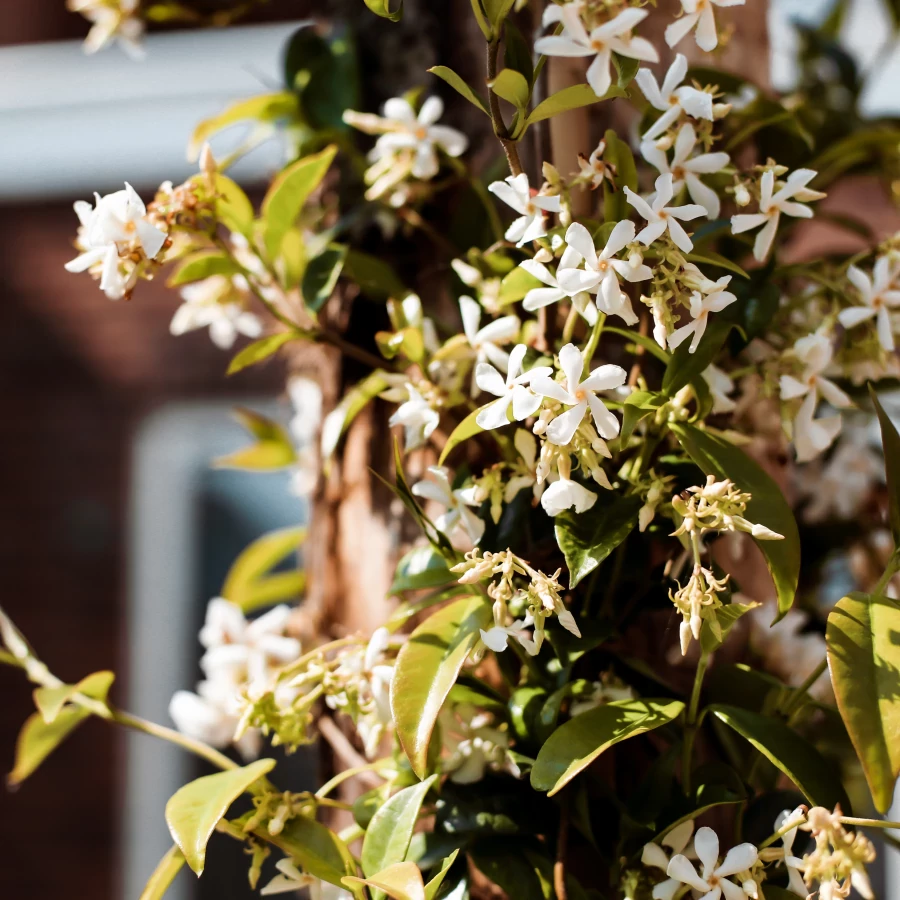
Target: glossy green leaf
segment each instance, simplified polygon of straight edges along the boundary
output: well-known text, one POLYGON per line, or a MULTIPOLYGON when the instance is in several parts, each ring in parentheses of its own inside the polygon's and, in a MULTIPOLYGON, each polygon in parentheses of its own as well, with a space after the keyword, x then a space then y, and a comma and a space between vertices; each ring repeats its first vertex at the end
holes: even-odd
POLYGON ((295 571, 270 575, 271 570, 289 556, 294 556, 308 534, 304 527, 294 527, 269 532, 251 543, 236 559, 229 570, 220 593, 222 597, 240 606, 246 613, 262 605, 261 594, 269 603, 296 597, 296 593, 283 595, 276 598, 272 597, 272 582, 286 590, 292 586, 292 582, 283 580, 282 575, 297 575, 295 571))
POLYGON ((348 250, 347 246, 333 244, 328 246, 323 253, 309 261, 304 273, 301 286, 301 291, 306 307, 315 312, 319 312, 333 293, 344 266, 348 250))
POLYGON ((171 848, 162 858, 142 891, 139 900, 161 900, 177 875, 185 863, 185 857, 177 845, 171 848))
POLYGON ((274 844, 299 863, 303 870, 317 878, 340 887, 344 876, 356 873, 356 865, 350 852, 345 843, 327 827, 314 819, 303 816, 297 816, 288 820, 283 830, 276 836, 270 836, 263 825, 262 830, 264 839, 274 844))
POLYGON ((518 108, 523 108, 528 104, 530 96, 530 86, 522 74, 512 69, 505 68, 499 72, 493 81, 488 84, 496 95, 506 100, 518 108))
POLYGON ((482 97, 475 93, 471 87, 453 70, 443 65, 438 65, 427 70, 440 78, 455 90, 463 97, 487 115, 490 115, 489 109, 487 103, 482 97))
POLYGON ((793 730, 781 720, 734 706, 715 705, 708 708, 712 714, 747 740, 772 763, 793 781, 812 805, 824 806, 832 810, 839 802, 845 811, 851 808, 840 781, 840 777, 833 767, 808 740, 793 730))
POLYGON ((626 92, 617 86, 612 86, 602 97, 598 97, 590 86, 586 84, 578 84, 563 89, 550 96, 535 107, 527 117, 526 124, 528 126, 568 111, 590 105, 608 99, 627 96, 626 92))
POLYGON ((900 548, 900 435, 878 399, 870 383, 869 389, 879 422, 882 438, 889 498, 889 522, 894 541, 895 550, 900 548))
POLYGON ((253 470, 270 470, 284 468, 294 464, 296 460, 296 453, 289 434, 284 427, 262 415, 246 409, 236 408, 234 412, 235 417, 256 440, 253 444, 225 456, 216 458, 212 464, 218 468, 233 468, 253 470))
POLYGON ((585 577, 597 568, 627 537, 636 525, 642 501, 636 496, 622 497, 612 493, 601 492, 595 505, 585 513, 564 512, 555 518, 555 531, 557 543, 564 554, 570 577, 569 587, 573 588, 585 577))
POLYGON ((434 900, 445 878, 447 873, 457 858, 459 850, 455 849, 450 855, 443 860, 440 870, 435 875, 425 886, 425 900, 434 900))
POLYGON ((504 306, 520 301, 532 289, 541 287, 542 283, 523 268, 517 266, 504 276, 501 281, 500 290, 498 301, 500 305, 504 306))
POLYGON ((632 152, 627 142, 621 140, 613 129, 608 129, 605 134, 606 148, 604 160, 615 167, 615 191, 608 183, 604 183, 604 218, 609 224, 629 217, 631 210, 624 192, 625 186, 636 192, 638 188, 637 169, 632 152))
POLYGON ((482 597, 465 597, 454 601, 433 614, 416 628, 398 655, 391 684, 391 708, 399 739, 415 773, 422 779, 426 773, 429 743, 440 710, 466 659, 479 640, 480 629, 491 627, 490 605, 482 597))
POLYGON ((495 33, 499 33, 498 27, 501 25, 512 8, 514 4, 515 0, 482 0, 487 17, 494 28, 495 33))
POLYGON ((662 385, 663 392, 672 397, 687 384, 702 378, 702 374, 716 358, 724 345, 734 324, 715 317, 707 328, 695 353, 690 352, 690 341, 683 342, 674 352, 664 374, 662 385))
POLYGON ((634 79, 640 66, 640 60, 622 56, 617 53, 612 53, 612 59, 617 75, 617 85, 621 88, 627 88, 634 79))
POLYGON ((406 553, 398 563, 389 593, 393 594, 406 591, 437 587, 456 583, 457 576, 450 572, 442 555, 438 553, 430 546, 414 547, 406 553))
POLYGON ((381 17, 386 18, 394 22, 399 21, 402 15, 403 0, 398 0, 398 4, 396 9, 392 11, 390 7, 390 0, 364 0, 367 7, 373 12, 381 17))
POLYGON ((541 748, 531 773, 531 784, 534 789, 555 794, 586 768, 606 750, 618 743, 669 723, 679 716, 684 708, 683 702, 661 699, 644 699, 613 702, 577 716, 555 730, 541 748))
POLYGON ((666 350, 659 346, 653 338, 613 326, 605 325, 603 331, 604 334, 615 334, 620 336, 642 348, 667 365, 671 358, 670 354, 666 350))
POLYGON ((98 671, 87 676, 74 685, 61 685, 57 687, 41 687, 36 689, 33 694, 35 703, 44 720, 48 725, 52 723, 70 700, 76 692, 105 703, 110 688, 115 678, 114 672, 109 671, 98 671))
POLYGON ((180 261, 175 271, 166 283, 171 287, 192 283, 216 275, 229 276, 242 272, 241 268, 227 253, 216 251, 201 251, 192 254, 180 261))
POLYGON ((284 331, 261 338, 246 346, 234 356, 229 365, 226 374, 232 375, 272 357, 282 347, 291 341, 300 339, 303 335, 295 331, 284 331))
POLYGON ((502 890, 505 896, 519 900, 548 900, 543 891, 540 877, 523 851, 522 842, 515 838, 501 837, 483 837, 473 841, 469 848, 470 858, 479 871, 502 890))
POLYGON ((439 459, 439 465, 443 465, 451 452, 460 444, 479 434, 485 432, 483 428, 477 424, 476 418, 486 407, 480 407, 469 414, 454 428, 442 450, 439 459))
POLYGON ((199 876, 205 867, 206 846, 217 824, 237 798, 274 768, 276 760, 262 759, 243 767, 228 770, 199 778, 180 788, 167 802, 165 812, 166 821, 173 839, 182 852, 190 868, 199 876))
POLYGON ((404 861, 424 798, 438 777, 433 775, 422 782, 403 789, 393 796, 378 810, 366 831, 361 854, 361 863, 364 874, 369 877, 392 865, 404 861))
POLYGON ((745 279, 751 278, 744 269, 724 256, 711 250, 703 249, 689 253, 686 257, 688 261, 703 265, 709 265, 725 269, 745 279))
POLYGON ((395 900, 425 900, 425 888, 420 868, 413 862, 398 862, 367 878, 359 878, 355 876, 348 876, 343 879, 343 883, 349 887, 365 885, 375 888, 395 900))
POLYGON ((13 787, 20 784, 37 769, 40 765, 56 748, 90 713, 80 707, 67 706, 56 716, 51 724, 47 724, 40 713, 36 712, 27 719, 22 728, 17 739, 14 768, 7 778, 8 786, 13 787))
POLYGON ((665 402, 665 398, 652 392, 636 390, 629 394, 623 405, 623 418, 619 438, 621 446, 625 446, 633 433, 636 426, 642 419, 652 414, 665 402))
POLYGON ((409 292, 393 268, 381 259, 354 249, 350 249, 345 260, 343 274, 359 286, 361 292, 370 299, 379 300, 389 297, 400 298, 405 297, 409 292))
POLYGON ((702 650, 707 653, 712 653, 724 643, 730 631, 736 622, 745 614, 758 606, 758 603, 743 604, 739 603, 729 603, 719 608, 716 612, 716 617, 717 626, 712 626, 709 619, 704 620, 701 632, 700 639, 702 650))
POLYGON ((213 192, 209 192, 210 176, 205 173, 200 173, 189 179, 202 199, 209 199, 214 203, 217 220, 232 232, 237 232, 252 241, 253 236, 254 212, 252 204, 247 196, 237 183, 220 173, 216 173, 212 176, 213 192))
POLYGON ((375 370, 349 391, 335 408, 325 418, 322 428, 320 441, 322 458, 327 462, 333 455, 343 435, 363 408, 389 386, 385 371, 375 370))
POLYGON ((777 484, 758 464, 740 449, 721 437, 680 422, 670 426, 686 452, 704 473, 731 479, 740 489, 751 493, 752 499, 747 506, 746 517, 751 523, 761 524, 782 535, 784 540, 757 541, 774 581, 778 599, 779 619, 792 607, 799 580, 800 566, 800 537, 794 515, 777 484))
POLYGON ((893 599, 861 593, 853 593, 843 598, 829 615, 826 636, 829 666, 839 710, 862 765, 876 808, 883 814, 890 808, 900 767, 900 642, 900 607, 893 599))
POLYGON ((322 182, 336 155, 337 149, 333 144, 316 154, 298 160, 281 171, 271 184, 262 204, 261 212, 265 225, 265 244, 270 257, 274 259, 278 256, 282 240, 293 225, 311 194, 322 182))

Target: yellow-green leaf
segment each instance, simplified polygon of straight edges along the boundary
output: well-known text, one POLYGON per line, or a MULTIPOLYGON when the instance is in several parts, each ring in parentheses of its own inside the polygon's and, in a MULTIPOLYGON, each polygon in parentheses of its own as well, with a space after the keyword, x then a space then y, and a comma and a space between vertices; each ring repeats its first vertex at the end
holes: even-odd
POLYGON ((491 627, 490 605, 482 597, 464 597, 449 604, 433 614, 416 628, 398 655, 391 684, 391 708, 399 739, 415 773, 422 779, 427 769, 428 747, 440 710, 466 659, 478 641, 480 629, 491 627))
POLYGON ((455 861, 459 853, 459 849, 455 849, 448 857, 443 860, 441 868, 438 872, 425 886, 425 900, 433 900, 441 886, 448 871, 455 861))
POLYGON ((389 386, 386 371, 375 370, 348 392, 336 407, 325 417, 321 434, 321 451, 323 460, 328 461, 335 452, 342 436, 354 419, 365 406, 389 386))
POLYGON ((205 867, 206 846, 217 824, 237 798, 275 767, 275 759, 262 759, 248 765, 199 778, 180 788, 167 802, 165 813, 166 821, 173 839, 182 852, 190 868, 199 876, 205 867))
POLYGON ((304 337, 301 333, 294 331, 284 331, 261 338, 246 346, 234 356, 229 365, 226 374, 232 375, 246 368, 257 364, 271 357, 283 346, 289 342, 304 337))
POLYGON ((323 252, 309 261, 303 274, 301 288, 304 304, 307 308, 315 312, 320 311, 332 294, 342 271, 347 255, 348 249, 345 245, 331 244, 323 252))
POLYGON ((586 84, 577 84, 563 89, 547 98, 531 111, 527 118, 526 127, 570 110, 593 104, 603 100, 627 96, 626 92, 617 86, 612 86, 602 97, 598 97, 590 86, 586 84))
POLYGON ((328 828, 315 820, 301 815, 289 820, 280 834, 273 836, 269 835, 267 830, 263 830, 264 839, 271 842, 297 861, 304 871, 315 877, 342 888, 342 877, 356 872, 356 864, 346 844, 328 828))
POLYGON ((616 744, 669 723, 680 715, 684 707, 683 702, 661 699, 616 701, 578 715, 554 731, 541 748, 531 773, 531 785, 535 790, 548 791, 550 796, 554 795, 605 751, 616 744))
POLYGON ((490 115, 487 103, 482 97, 475 93, 471 87, 453 70, 443 65, 438 65, 427 70, 440 78, 453 88, 462 96, 479 109, 486 114, 490 115))
MULTIPOLYGON (((277 530, 269 533, 254 541, 239 555, 230 568, 221 591, 221 596, 240 607, 246 612, 262 604, 259 594, 272 591, 272 581, 281 577, 301 574, 294 571, 270 575, 270 571, 287 557, 296 553, 299 547, 306 540, 307 530, 301 526, 277 530)), ((287 598, 290 594, 277 597, 269 597, 269 602, 287 598)), ((283 584, 285 588, 296 585, 296 581, 283 584)))
POLYGON ((870 383, 869 389, 879 421, 882 437, 889 498, 889 521, 894 541, 895 550, 900 550, 900 435, 878 399, 870 383))
POLYGON ((242 272, 241 268, 228 254, 218 251, 200 251, 184 258, 167 282, 168 286, 173 287, 199 281, 215 275, 230 276, 242 272))
POLYGON ((173 846, 162 858, 142 891, 139 900, 161 900, 177 875, 185 863, 185 858, 178 846, 173 846))
POLYGON ((478 434, 482 433, 484 429, 478 425, 476 420, 478 416, 486 407, 482 407, 475 410, 465 417, 456 427, 450 435, 439 457, 439 465, 443 465, 444 462, 455 447, 478 434))
POLYGON ((252 445, 214 460, 214 466, 218 468, 233 468, 255 470, 270 470, 284 468, 294 464, 297 457, 290 436, 282 425, 250 410, 237 407, 234 411, 235 417, 257 441, 252 445))
POLYGON ((508 68, 501 70, 489 85, 496 95, 506 100, 518 108, 524 108, 528 104, 530 97, 530 88, 524 76, 519 72, 508 68))
POLYGON ((64 684, 57 687, 41 687, 36 689, 33 694, 35 703, 45 722, 49 725, 53 722, 75 693, 79 693, 105 703, 110 688, 115 678, 114 672, 104 670, 93 673, 80 680, 76 685, 70 685, 64 684))
POLYGON ((7 778, 7 784, 11 787, 17 786, 36 770, 40 765, 56 748, 90 713, 80 707, 70 706, 63 709, 55 718, 51 724, 47 724, 40 713, 34 713, 24 723, 17 740, 14 768, 7 778))
POLYGON ((604 217, 607 223, 612 223, 628 217, 630 209, 624 190, 625 186, 636 192, 638 187, 637 169, 631 149, 626 141, 621 140, 613 129, 608 129, 605 134, 606 149, 604 156, 605 161, 615 167, 615 191, 608 183, 604 182, 604 217))
POLYGON ((355 876, 348 876, 343 879, 343 883, 352 889, 355 885, 366 885, 376 888, 395 900, 425 900, 425 889, 421 872, 418 866, 413 862, 401 862, 392 865, 380 872, 367 878, 359 878, 355 876))
POLYGON ((312 193, 320 184, 331 165, 338 147, 331 145, 318 153, 299 160, 285 168, 273 181, 264 199, 261 210, 265 225, 265 242, 270 258, 277 258, 284 235, 294 224, 302 209, 312 193))
POLYGON ((390 0, 364 0, 367 7, 373 12, 381 17, 386 18, 394 22, 399 21, 402 15, 403 0, 399 0, 396 10, 391 11, 390 6, 390 0))
POLYGON ((885 813, 891 805, 900 768, 900 647, 896 640, 900 630, 900 607, 893 599, 861 593, 853 593, 843 598, 829 615, 826 633, 828 659, 838 707, 863 768, 875 805, 879 812, 885 813))
POLYGON ((214 204, 217 219, 231 231, 239 233, 252 241, 253 235, 254 211, 249 199, 237 183, 220 173, 216 173, 212 176, 214 193, 210 195, 209 184, 210 177, 205 173, 200 173, 189 179, 202 198, 210 199, 214 204))

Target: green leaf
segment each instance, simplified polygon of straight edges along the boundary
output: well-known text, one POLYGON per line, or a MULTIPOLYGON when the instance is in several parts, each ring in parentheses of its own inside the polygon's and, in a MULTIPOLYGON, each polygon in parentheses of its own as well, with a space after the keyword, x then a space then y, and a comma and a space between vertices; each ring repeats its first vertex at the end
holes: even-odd
POLYGON ((616 188, 614 192, 608 183, 604 183, 604 217, 607 222, 615 222, 629 217, 630 209, 624 190, 625 186, 636 192, 638 188, 637 170, 633 155, 627 143, 619 138, 614 130, 608 129, 603 137, 606 142, 605 161, 616 167, 616 188))
POLYGON ((750 492, 752 496, 745 515, 750 522, 761 524, 784 536, 784 540, 762 541, 757 542, 764 556, 775 585, 778 599, 779 619, 791 608, 799 581, 800 565, 800 537, 794 515, 777 484, 757 463, 741 450, 723 438, 687 424, 673 422, 670 427, 687 453, 704 473, 731 479, 741 490, 750 492))
POLYGON ((168 280, 166 285, 173 287, 198 281, 216 275, 230 276, 242 272, 241 267, 228 255, 223 252, 215 251, 202 251, 192 254, 182 260, 176 270, 168 280))
POLYGON ((265 225, 265 245, 271 260, 278 256, 283 238, 294 224, 302 209, 312 193, 321 183, 332 163, 338 148, 332 144, 318 153, 299 160, 286 167, 273 181, 262 203, 261 212, 265 225))
POLYGON ((177 845, 171 848, 162 858, 142 891, 139 900, 161 900, 177 875, 185 863, 185 858, 177 845))
POLYGON ((617 85, 621 88, 627 88, 634 78, 640 66, 640 61, 636 59, 621 56, 617 53, 612 53, 612 59, 617 75, 617 85))
POLYGON ((356 872, 356 866, 352 856, 345 843, 328 828, 315 820, 301 815, 288 820, 282 832, 276 836, 270 836, 267 830, 263 830, 264 839, 274 844, 298 862, 303 870, 315 877, 342 888, 342 877, 356 872))
POLYGON ((364 874, 369 877, 396 863, 404 861, 424 798, 438 777, 433 775, 426 780, 402 790, 389 799, 375 814, 366 832, 361 853, 361 863, 364 874))
POLYGON ((457 858, 459 850, 455 849, 450 855, 443 860, 441 868, 438 872, 425 886, 425 900, 433 900, 441 886, 447 873, 457 858))
POLYGON ((681 714, 685 705, 680 701, 648 699, 649 700, 616 701, 581 714, 558 728, 542 746, 531 774, 531 784, 534 789, 555 794, 606 750, 618 743, 669 723, 681 714))
POLYGON ((343 269, 348 250, 347 246, 332 244, 327 247, 324 252, 310 261, 307 266, 302 279, 301 290, 305 306, 315 312, 319 312, 332 294, 343 269))
POLYGON ((212 176, 214 193, 209 193, 210 176, 205 173, 199 173, 190 179, 201 198, 214 200, 216 219, 231 231, 239 233, 252 242, 253 238, 254 210, 249 198, 237 183, 223 175, 216 173, 212 176))
POLYGON ((494 32, 499 34, 499 27, 503 22, 514 4, 515 0, 483 0, 483 4, 489 21, 494 28, 494 32))
POLYGON ((705 264, 725 269, 746 279, 750 278, 747 272, 741 267, 724 256, 711 250, 704 249, 690 253, 685 257, 688 261, 701 264, 705 264))
POLYGON ((269 335, 253 342, 245 347, 233 357, 225 374, 232 375, 269 358, 273 355, 283 346, 293 340, 301 339, 304 335, 295 331, 285 331, 269 335))
POLYGON ((431 73, 435 75, 443 80, 463 97, 486 114, 490 116, 489 109, 487 103, 480 95, 476 94, 470 86, 453 70, 443 65, 438 65, 427 70, 431 73))
POLYGON ((190 868, 199 876, 203 871, 205 865, 206 847, 216 825, 237 798, 275 767, 275 759, 262 759, 248 765, 199 778, 180 788, 167 802, 165 812, 166 821, 173 839, 182 852, 190 868))
POLYGON ((478 434, 483 433, 484 429, 476 423, 477 416, 487 407, 480 407, 472 412, 456 426, 450 435, 439 457, 439 465, 443 465, 444 462, 455 447, 478 434))
POLYGON ((46 724, 51 725, 75 693, 79 693, 105 703, 110 688, 115 678, 114 672, 108 671, 98 671, 87 676, 74 685, 61 685, 57 687, 41 687, 36 689, 33 694, 35 703, 46 724))
POLYGON ((409 292, 392 267, 380 258, 350 248, 345 260, 343 274, 359 286, 362 293, 371 299, 379 300, 389 297, 404 298, 409 292))
MULTIPOLYGON (((293 556, 307 537, 307 529, 302 527, 293 527, 270 532, 257 539, 244 549, 231 566, 225 579, 221 592, 222 597, 239 606, 246 612, 261 606, 260 594, 269 602, 288 599, 298 594, 294 593, 272 599, 271 582, 275 579, 279 579, 279 574, 270 575, 271 570, 288 556, 293 556)), ((291 584, 280 580, 275 582, 286 589, 291 584)), ((280 575, 297 575, 295 571, 280 575)))
POLYGON ((878 418, 882 436, 889 501, 889 521, 894 542, 895 550, 900 548, 900 435, 878 399, 874 389, 870 383, 869 390, 878 418))
POLYGON ((524 76, 520 72, 506 68, 499 72, 493 81, 488 84, 496 95, 506 100, 518 108, 523 110, 527 105, 530 98, 530 87, 524 76))
POLYGON ((225 456, 216 458, 213 462, 215 468, 233 468, 253 470, 267 470, 280 469, 295 464, 296 454, 290 436, 282 425, 252 411, 241 408, 235 408, 234 415, 237 420, 256 440, 254 444, 225 456))
POLYGON ((40 765, 56 748, 90 713, 80 707, 70 706, 65 708, 56 716, 51 724, 47 724, 40 713, 36 712, 27 719, 22 728, 17 739, 15 761, 13 770, 7 777, 7 785, 12 788, 20 784, 37 769, 40 765))
POLYGON ((734 706, 714 705, 708 709, 721 721, 746 739, 772 763, 793 781, 811 804, 833 809, 839 802, 845 811, 851 808, 839 778, 833 767, 810 742, 779 720, 734 706))
POLYGON ((321 434, 321 452, 323 460, 327 463, 333 455, 343 435, 354 419, 368 403, 389 386, 385 371, 375 370, 348 392, 336 407, 325 417, 321 434))
POLYGON ((583 513, 564 512, 555 518, 555 533, 557 542, 564 555, 570 575, 570 588, 574 588, 581 580, 599 566, 627 537, 637 523, 641 500, 634 496, 624 497, 605 493, 600 495, 594 507, 583 513))
POLYGON ((456 583, 456 575, 450 572, 443 557, 430 546, 414 547, 402 557, 397 566, 389 594, 435 587, 456 583))
POLYGON ((612 86, 602 97, 598 97, 590 86, 586 84, 578 84, 563 89, 547 98, 531 111, 526 120, 526 127, 570 110, 594 104, 603 100, 627 96, 626 92, 617 86, 612 86))
POLYGON ((391 684, 391 707, 400 742, 417 776, 423 779, 427 768, 428 749, 438 714, 466 659, 477 643, 480 629, 490 627, 491 616, 489 604, 480 597, 466 597, 454 601, 433 614, 416 628, 398 655, 391 684))
POLYGON ((610 333, 618 335, 639 346, 667 365, 671 358, 670 354, 664 349, 659 346, 653 338, 613 326, 604 325, 603 334, 610 333))
POLYGON ((389 866, 384 870, 368 878, 359 878, 355 876, 347 876, 343 879, 343 883, 352 889, 356 886, 366 885, 386 894, 394 900, 425 900, 425 892, 422 874, 418 866, 413 862, 402 862, 389 866))
POLYGON ((380 16, 394 22, 399 21, 402 15, 403 0, 399 0, 396 10, 391 11, 390 6, 390 0, 364 0, 367 7, 373 12, 380 16))
POLYGON ((665 398, 653 392, 636 390, 627 397, 623 406, 623 419, 619 438, 621 446, 625 446, 638 423, 644 418, 654 412, 665 402, 665 398))
POLYGON ((719 608, 716 612, 716 619, 718 626, 719 634, 717 635, 711 626, 709 619, 704 620, 701 632, 700 641, 702 650, 707 653, 712 653, 724 643, 731 629, 738 620, 745 614, 758 606, 758 603, 743 604, 739 603, 729 603, 719 608))
POLYGON ((889 598, 861 593, 854 593, 842 598, 828 617, 826 636, 829 666, 839 709, 865 773, 875 806, 882 814, 891 806, 895 783, 900 772, 900 644, 896 638, 900 633, 900 607, 889 598))
POLYGON ((498 297, 498 301, 501 306, 505 306, 523 299, 530 290, 542 286, 541 282, 523 268, 517 266, 502 278, 498 297))
POLYGON ((469 854, 474 864, 480 872, 503 891, 505 895, 516 900, 546 900, 541 881, 535 869, 523 852, 522 842, 516 838, 494 837, 482 837, 472 842, 469 848, 469 854))
POLYGON ((662 385, 662 391, 671 398, 687 384, 702 379, 702 374, 716 358, 724 345, 734 325, 730 322, 715 318, 708 326, 695 353, 689 352, 690 341, 684 341, 674 352, 664 374, 662 385))

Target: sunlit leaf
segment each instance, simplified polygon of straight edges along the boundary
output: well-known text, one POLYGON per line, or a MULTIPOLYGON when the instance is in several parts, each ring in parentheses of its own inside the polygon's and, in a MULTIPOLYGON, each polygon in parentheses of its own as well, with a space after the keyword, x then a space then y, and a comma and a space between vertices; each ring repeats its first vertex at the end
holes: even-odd
POLYGON ((425 900, 425 888, 420 868, 413 862, 398 862, 367 878, 360 878, 353 876, 348 876, 343 879, 343 883, 349 887, 360 885, 368 885, 381 891, 394 900, 425 900))
POLYGON ((293 340, 301 339, 304 335, 295 331, 283 331, 261 338, 246 346, 235 355, 229 364, 226 374, 232 375, 272 357, 281 347, 293 340))
POLYGON ((278 835, 272 836, 265 831, 265 838, 298 862, 303 870, 313 876, 342 888, 342 879, 347 875, 356 874, 356 865, 350 852, 345 843, 326 826, 309 817, 301 815, 289 819, 284 828, 278 835))
POLYGON ((391 10, 390 0, 364 0, 367 7, 373 12, 381 17, 386 18, 394 22, 399 21, 402 15, 403 0, 398 0, 397 6, 395 10, 391 10))
POLYGON ((617 86, 612 86, 602 97, 598 97, 590 86, 586 84, 578 84, 563 89, 553 94, 535 107, 527 117, 526 126, 530 126, 536 123, 568 111, 593 104, 608 99, 627 96, 626 92, 617 86))
POLYGON ((39 711, 48 725, 52 723, 75 694, 81 694, 105 703, 110 688, 115 678, 114 672, 108 671, 98 671, 87 676, 74 685, 63 684, 57 687, 39 687, 34 692, 34 701, 39 711))
POLYGON ((496 95, 506 100, 518 108, 523 108, 528 104, 530 93, 530 87, 524 76, 520 72, 506 68, 499 72, 495 78, 489 85, 496 95))
POLYGON ((239 555, 230 568, 221 591, 222 597, 239 606, 246 612, 265 604, 296 597, 299 592, 285 593, 273 597, 273 588, 278 587, 285 592, 298 585, 296 571, 272 574, 271 570, 289 556, 294 556, 308 534, 303 526, 277 530, 264 535, 253 542, 239 555), (294 576, 294 580, 285 580, 282 576, 294 576))
POLYGON ((478 425, 476 420, 478 416, 484 409, 484 406, 475 410, 465 417, 454 429, 450 435, 439 457, 439 465, 443 465, 450 453, 460 444, 481 433, 485 430, 478 425))
POLYGON ((397 565, 393 581, 389 590, 390 594, 436 587, 456 582, 457 575, 450 572, 443 557, 430 546, 415 547, 404 555, 397 565))
POLYGON ((479 109, 486 114, 490 115, 487 103, 484 99, 474 92, 470 86, 454 70, 442 65, 438 65, 427 70, 442 79, 462 96, 479 109))
POLYGON ((282 425, 259 414, 243 408, 235 408, 234 413, 235 417, 256 440, 252 445, 224 456, 216 458, 213 463, 216 468, 233 468, 253 470, 272 470, 284 468, 293 465, 296 461, 296 453, 289 434, 282 425))
POLYGON ((172 287, 199 281, 215 275, 230 276, 242 272, 241 268, 229 255, 219 251, 201 251, 190 255, 181 260, 172 276, 168 279, 167 284, 172 287))
POLYGON ((460 850, 456 849, 443 861, 440 869, 436 874, 425 886, 425 900, 434 900, 445 878, 447 873, 457 857, 460 850))
POLYGON ((11 787, 17 786, 33 773, 50 754, 90 713, 78 706, 67 706, 56 716, 51 724, 47 724, 40 713, 36 712, 27 719, 20 732, 17 741, 14 768, 7 778, 7 784, 11 787))

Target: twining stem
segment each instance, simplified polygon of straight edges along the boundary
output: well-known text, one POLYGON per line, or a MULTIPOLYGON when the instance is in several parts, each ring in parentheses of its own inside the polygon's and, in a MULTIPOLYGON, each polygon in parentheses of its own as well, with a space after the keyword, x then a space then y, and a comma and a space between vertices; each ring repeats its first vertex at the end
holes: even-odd
POLYGON ((584 364, 583 377, 586 377, 590 371, 590 365, 600 340, 606 320, 606 313, 600 313, 585 347, 583 351, 584 364))
POLYGON ((704 679, 709 663, 709 652, 703 651, 698 663, 686 718, 683 750, 682 751, 682 787, 685 794, 690 796, 691 765, 694 741, 696 737, 700 698, 704 679))
POLYGON ((568 796, 563 796, 556 850, 556 856, 553 871, 554 890, 557 900, 568 900, 566 884, 566 860, 569 828, 569 813, 568 796))
POLYGON ((487 56, 486 69, 489 97, 490 112, 494 130, 505 152, 510 170, 513 176, 521 174, 523 170, 519 156, 516 141, 511 139, 500 110, 499 99, 490 86, 496 77, 497 73, 497 63, 500 44, 498 36, 487 43, 487 56))

